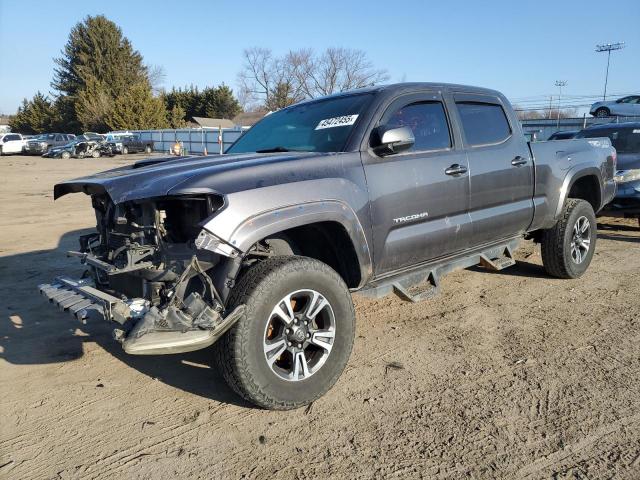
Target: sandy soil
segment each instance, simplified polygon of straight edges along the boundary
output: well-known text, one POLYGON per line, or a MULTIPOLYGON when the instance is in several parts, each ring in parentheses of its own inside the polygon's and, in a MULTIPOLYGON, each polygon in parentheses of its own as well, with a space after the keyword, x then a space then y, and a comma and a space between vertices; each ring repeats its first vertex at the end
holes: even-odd
POLYGON ((399 478, 640 479, 640 233, 635 222, 601 218, 597 251, 587 275, 576 281, 551 279, 543 272, 538 248, 528 243, 520 251, 518 265, 497 274, 475 269, 455 273, 445 278, 442 295, 426 304, 410 304, 393 297, 372 301, 356 297, 358 328, 354 351, 344 375, 328 394, 308 408, 290 412, 272 412, 255 409, 234 395, 211 365, 210 350, 184 355, 142 358, 127 356, 110 338, 110 329, 105 323, 83 326, 66 314, 55 311, 37 292, 36 286, 61 273, 80 272, 76 260, 65 258, 65 250, 75 248, 78 233, 94 225, 88 197, 73 194, 53 203, 52 186, 56 181, 110 168, 131 159, 61 160, 3 156, 0 162, 0 477, 10 479, 93 478, 399 478))

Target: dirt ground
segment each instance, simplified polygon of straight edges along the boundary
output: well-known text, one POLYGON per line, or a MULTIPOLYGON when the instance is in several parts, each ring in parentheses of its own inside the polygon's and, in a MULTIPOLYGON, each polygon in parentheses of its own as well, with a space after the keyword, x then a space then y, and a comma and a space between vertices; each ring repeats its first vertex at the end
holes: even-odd
POLYGON ((175 356, 128 357, 111 338, 107 323, 83 326, 39 297, 36 287, 61 273, 81 272, 76 259, 66 259, 64 251, 76 248, 77 235, 95 224, 88 197, 76 193, 53 203, 52 186, 57 181, 106 169, 133 159, 59 160, 15 156, 0 158, 0 479, 101 478, 204 478, 301 478, 640 479, 640 232, 635 221, 600 218, 597 252, 585 277, 572 281, 549 278, 541 268, 540 250, 528 242, 519 252, 518 265, 495 274, 474 268, 445 277, 441 296, 427 303, 410 305, 393 296, 375 301, 356 297, 358 334, 349 365, 334 388, 309 408, 284 413, 257 410, 234 395, 212 367, 210 350, 175 356))

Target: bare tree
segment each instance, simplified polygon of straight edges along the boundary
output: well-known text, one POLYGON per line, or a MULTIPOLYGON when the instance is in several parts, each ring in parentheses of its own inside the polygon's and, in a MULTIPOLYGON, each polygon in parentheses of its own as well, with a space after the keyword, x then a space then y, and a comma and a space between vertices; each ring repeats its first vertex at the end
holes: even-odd
POLYGON ((162 87, 166 78, 166 72, 163 66, 157 65, 146 65, 147 73, 148 80, 151 86, 152 90, 155 95, 159 94, 162 90, 162 87))
POLYGON ((271 50, 259 47, 244 50, 245 61, 242 70, 238 75, 239 90, 245 106, 258 102, 270 109, 281 108, 306 98, 312 98, 336 92, 378 84, 390 78, 385 70, 375 69, 363 51, 343 48, 329 48, 319 55, 315 55, 311 49, 301 49, 289 52, 281 58, 273 56, 271 50))

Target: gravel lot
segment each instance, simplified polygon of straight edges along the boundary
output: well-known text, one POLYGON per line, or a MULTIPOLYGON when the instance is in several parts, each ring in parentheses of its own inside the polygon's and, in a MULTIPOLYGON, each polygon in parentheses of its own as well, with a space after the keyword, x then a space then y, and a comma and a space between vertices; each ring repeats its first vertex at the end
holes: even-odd
POLYGON ((410 304, 393 297, 372 301, 356 297, 358 328, 354 351, 344 375, 328 394, 308 408, 290 412, 272 412, 255 409, 235 396, 212 367, 210 350, 165 357, 130 357, 111 339, 108 324, 82 325, 49 306, 35 288, 60 273, 80 272, 77 260, 65 258, 64 251, 76 248, 77 234, 95 225, 89 197, 71 194, 54 203, 51 189, 57 181, 111 168, 137 158, 133 155, 125 158, 68 161, 16 156, 0 158, 0 479, 112 478, 377 478, 640 479, 640 232, 635 221, 600 218, 598 246, 591 268, 583 278, 571 281, 548 278, 542 269, 539 249, 528 243, 519 252, 517 266, 495 274, 473 269, 446 276, 441 296, 424 304, 410 304))

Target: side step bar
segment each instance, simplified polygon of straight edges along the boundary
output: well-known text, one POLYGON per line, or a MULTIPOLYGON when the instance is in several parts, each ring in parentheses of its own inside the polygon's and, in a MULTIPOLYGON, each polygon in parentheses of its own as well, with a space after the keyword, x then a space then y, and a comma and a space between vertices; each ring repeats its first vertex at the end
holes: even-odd
POLYGON ((439 293, 440 278, 444 275, 453 271, 479 265, 492 270, 500 270, 516 264, 513 253, 521 241, 521 237, 517 237, 504 243, 485 248, 472 251, 466 256, 447 259, 424 266, 424 267, 401 273, 373 282, 372 286, 357 293, 370 298, 380 298, 389 294, 394 293, 404 300, 416 303, 433 298, 439 293))

